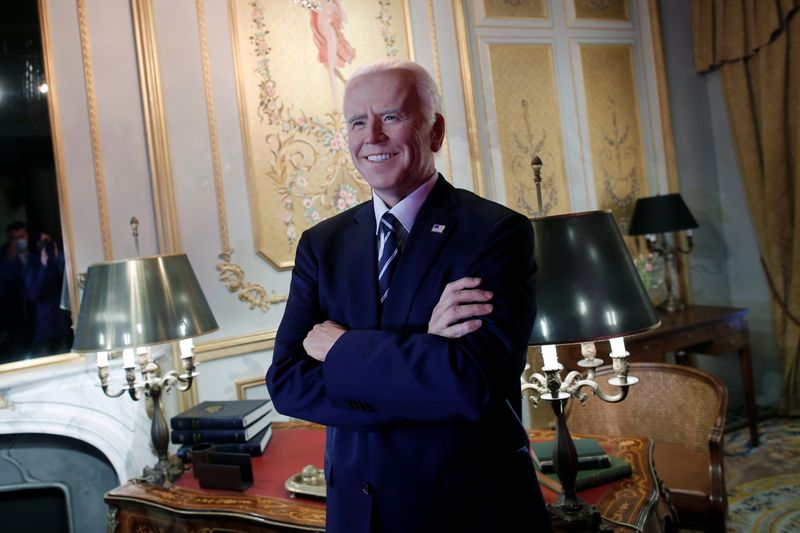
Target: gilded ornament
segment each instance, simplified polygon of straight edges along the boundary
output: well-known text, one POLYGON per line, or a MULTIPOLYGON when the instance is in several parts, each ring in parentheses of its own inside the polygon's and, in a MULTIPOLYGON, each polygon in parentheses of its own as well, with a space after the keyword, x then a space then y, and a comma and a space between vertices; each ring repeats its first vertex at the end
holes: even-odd
POLYGON ((260 308, 263 312, 267 312, 272 304, 284 302, 288 300, 288 295, 277 295, 274 290, 269 295, 263 286, 246 281, 244 271, 241 267, 230 262, 233 251, 231 250, 218 255, 222 262, 217 264, 217 269, 219 272, 219 277, 230 293, 238 293, 239 300, 248 304, 250 309, 260 308))

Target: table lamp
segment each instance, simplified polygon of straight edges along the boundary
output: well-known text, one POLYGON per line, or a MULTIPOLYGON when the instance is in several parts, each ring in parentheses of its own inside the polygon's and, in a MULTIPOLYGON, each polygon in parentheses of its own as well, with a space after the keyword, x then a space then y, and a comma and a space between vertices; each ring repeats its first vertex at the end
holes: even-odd
POLYGON ((648 251, 662 256, 664 261, 665 277, 665 283, 667 294, 666 300, 659 305, 660 309, 671 313, 682 309, 686 306, 673 289, 672 276, 671 272, 675 261, 676 253, 687 254, 693 249, 692 229, 697 228, 698 224, 679 193, 668 194, 642 198, 637 199, 631 221, 629 231, 629 235, 645 235, 648 251), (687 243, 686 249, 670 245, 664 234, 679 231, 685 231, 687 243))
MULTIPOLYGON (((568 400, 574 397, 584 403, 592 394, 610 403, 624 401, 629 387, 639 381, 628 373, 628 356, 623 337, 658 327, 660 321, 643 285, 617 225, 610 211, 605 210, 532 218, 535 241, 537 314, 528 344, 541 347, 544 375, 532 372, 529 364, 521 376, 521 390, 536 407, 541 399, 550 403, 556 416, 556 448, 554 456, 555 469, 562 486, 562 492, 557 501, 548 506, 554 527, 580 531, 601 529, 601 518, 597 509, 580 499, 576 493, 575 484, 578 468, 577 453, 566 423, 565 410, 568 400), (594 341, 610 341, 614 376, 607 381, 619 389, 614 395, 602 391, 595 380, 595 369, 604 363, 595 356, 594 341), (562 381, 556 345, 581 344, 583 359, 577 363, 586 373, 571 370, 562 381)), ((541 170, 541 161, 536 158, 533 164, 535 176, 541 170)))
POLYGON ((192 338, 217 330, 218 326, 190 264, 186 254, 166 254, 90 265, 88 269, 75 332, 73 352, 96 352, 99 380, 104 393, 110 397, 118 397, 126 391, 135 402, 145 397, 151 398, 153 407, 151 433, 152 446, 159 460, 154 467, 146 467, 140 479, 151 484, 168 487, 183 471, 182 463, 175 457, 168 457, 169 431, 163 410, 162 395, 174 387, 182 391, 189 390, 196 375, 192 338), (162 375, 149 347, 179 341, 182 369, 181 375, 172 370, 162 375), (109 385, 109 358, 122 356, 126 384, 111 392, 109 385))

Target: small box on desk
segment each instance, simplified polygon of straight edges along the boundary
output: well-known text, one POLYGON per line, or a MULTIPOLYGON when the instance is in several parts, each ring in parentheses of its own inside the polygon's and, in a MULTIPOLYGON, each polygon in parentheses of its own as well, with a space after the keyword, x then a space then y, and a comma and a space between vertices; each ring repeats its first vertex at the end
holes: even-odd
POLYGON ((193 472, 199 483, 200 487, 204 488, 241 491, 245 490, 253 485, 253 474, 251 458, 248 454, 220 452, 211 451, 204 459, 208 460, 193 464, 193 472))

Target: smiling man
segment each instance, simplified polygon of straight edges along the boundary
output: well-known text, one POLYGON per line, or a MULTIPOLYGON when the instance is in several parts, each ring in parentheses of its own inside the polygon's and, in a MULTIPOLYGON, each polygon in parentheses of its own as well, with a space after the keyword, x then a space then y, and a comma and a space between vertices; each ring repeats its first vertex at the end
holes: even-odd
POLYGON ((435 154, 442 146, 445 130, 438 90, 429 73, 413 62, 373 64, 355 73, 345 86, 344 108, 353 163, 372 189, 373 198, 304 232, 298 245, 289 298, 275 343, 273 362, 267 373, 267 385, 276 408, 283 414, 328 425, 324 473, 327 481, 327 529, 328 533, 488 532, 551 531, 529 452, 529 443, 519 418, 521 406, 519 378, 535 313, 533 239, 530 221, 511 210, 453 187, 435 169, 435 154))

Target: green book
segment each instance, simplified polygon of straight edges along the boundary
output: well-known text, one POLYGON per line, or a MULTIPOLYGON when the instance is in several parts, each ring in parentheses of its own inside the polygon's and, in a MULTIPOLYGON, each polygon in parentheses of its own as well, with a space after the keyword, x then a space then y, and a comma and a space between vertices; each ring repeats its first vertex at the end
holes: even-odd
MULTIPOLYGON (((576 479, 576 491, 580 491, 627 477, 632 476, 632 468, 630 464, 623 459, 613 456, 609 456, 611 466, 603 468, 584 470, 578 471, 576 479)), ((537 471, 537 474, 540 484, 556 492, 560 493, 562 489, 560 481, 555 473, 546 474, 537 471)))
MULTIPOLYGON (((594 439, 575 439, 574 441, 578 458, 578 469, 582 470, 609 467, 611 463, 608 455, 605 449, 594 439)), ((555 445, 555 441, 551 441, 532 442, 533 459, 536 469, 544 473, 554 473, 555 470, 553 457, 555 445)))

